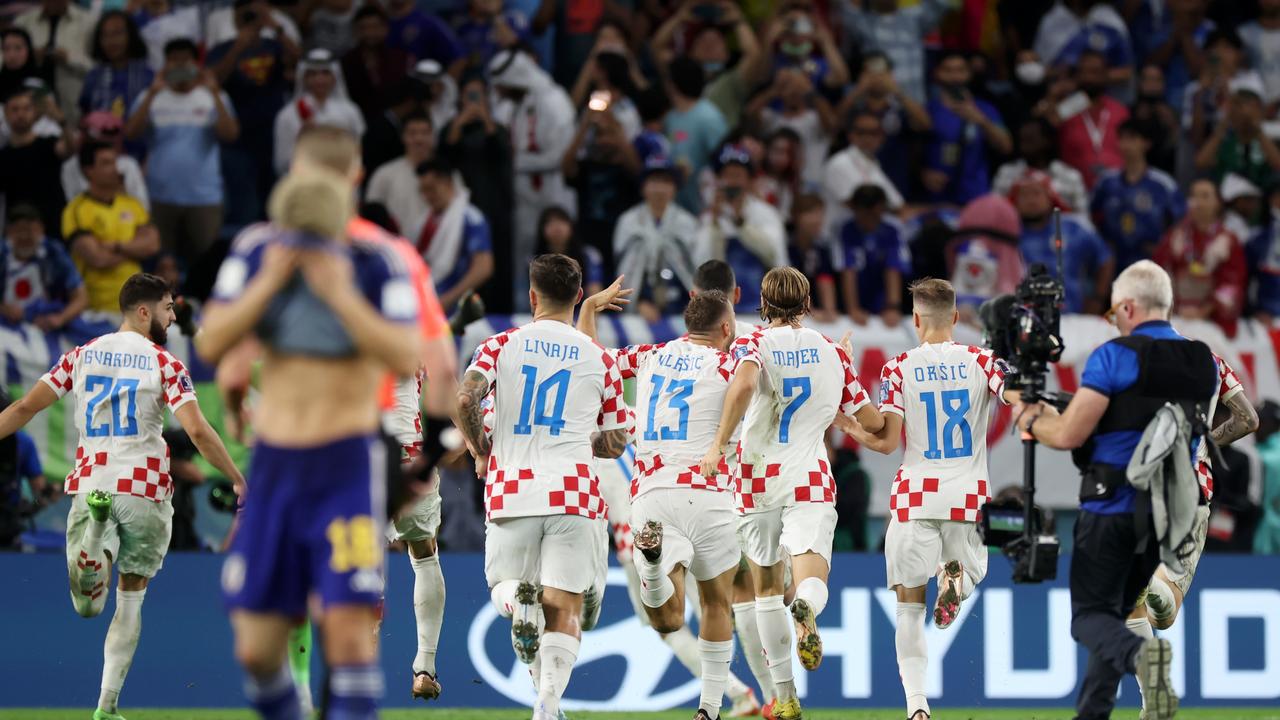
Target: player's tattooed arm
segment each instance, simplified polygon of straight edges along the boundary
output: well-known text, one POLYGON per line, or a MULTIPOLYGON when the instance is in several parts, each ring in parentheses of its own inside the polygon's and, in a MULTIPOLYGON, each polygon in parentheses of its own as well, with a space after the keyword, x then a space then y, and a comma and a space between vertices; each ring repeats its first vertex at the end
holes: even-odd
POLYGON ((489 439, 484 432, 482 403, 489 391, 489 380, 482 374, 475 371, 468 371, 464 377, 457 396, 459 428, 468 444, 479 460, 488 456, 491 448, 489 439))
POLYGON ((1223 404, 1230 413, 1230 417, 1212 430, 1210 434, 1213 441, 1219 445, 1228 445, 1255 431, 1259 423, 1259 417, 1256 410, 1243 392, 1238 392, 1225 400, 1223 404))
POLYGON ((627 429, 622 428, 613 430, 603 431, 592 435, 592 446, 594 456, 598 458, 614 459, 621 456, 625 449, 628 437, 627 429))

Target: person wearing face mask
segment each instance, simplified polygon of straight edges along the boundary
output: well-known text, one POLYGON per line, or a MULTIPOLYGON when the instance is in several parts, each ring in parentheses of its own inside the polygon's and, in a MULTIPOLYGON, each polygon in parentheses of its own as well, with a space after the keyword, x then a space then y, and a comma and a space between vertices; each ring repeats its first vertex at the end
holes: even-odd
POLYGON ((364 135, 366 124, 360 109, 349 99, 340 65, 329 50, 316 49, 307 53, 299 65, 296 73, 297 83, 293 101, 285 105, 276 117, 274 125, 275 145, 275 170, 282 175, 289 167, 298 135, 305 126, 320 125, 341 128, 360 138, 364 135))
POLYGON ((833 92, 843 87, 850 80, 850 73, 830 32, 805 10, 797 9, 789 12, 783 16, 781 34, 778 40, 774 63, 774 72, 786 68, 797 69, 808 75, 813 87, 833 92))
POLYGON ((166 250, 174 253, 188 266, 202 256, 215 242, 222 223, 224 191, 220 165, 220 143, 236 141, 240 131, 229 97, 221 90, 213 73, 200 67, 197 48, 191 40, 177 39, 166 45, 164 68, 148 91, 135 102, 124 128, 127 139, 144 141, 148 150, 147 176, 154 220, 166 250))
POLYGON ((1062 149, 1062 159, 1081 173, 1087 188, 1092 189, 1103 172, 1122 167, 1123 159, 1119 149, 1118 128, 1130 115, 1126 106, 1106 94, 1107 82, 1107 60, 1101 53, 1084 52, 1076 65, 1075 78, 1077 86, 1088 97, 1088 105, 1080 112, 1069 118, 1063 118, 1059 130, 1059 144, 1062 149))
MULTIPOLYGON (((1062 278, 1065 289, 1064 312, 1098 314, 1106 310, 1115 264, 1111 249, 1102 241, 1087 221, 1074 214, 1064 214, 1061 218, 1064 264, 1062 278)), ((1057 260, 1054 242, 1055 230, 1051 212, 1056 208, 1063 209, 1063 201, 1053 192, 1049 176, 1037 170, 1029 170, 1012 188, 1010 197, 1021 219, 1019 245, 1025 266, 1041 263, 1048 268, 1057 268, 1057 260)))
POLYGON ((688 58, 701 67, 704 90, 701 94, 720 112, 729 128, 739 123, 741 113, 756 85, 766 79, 769 68, 769 54, 762 49, 771 47, 782 27, 775 21, 766 29, 763 41, 758 40, 749 23, 745 21, 737 3, 730 0, 708 2, 681 2, 677 10, 658 28, 651 43, 658 68, 669 68, 678 55, 676 36, 688 37, 684 47, 688 58), (738 51, 736 62, 732 62, 728 39, 731 34, 738 51))

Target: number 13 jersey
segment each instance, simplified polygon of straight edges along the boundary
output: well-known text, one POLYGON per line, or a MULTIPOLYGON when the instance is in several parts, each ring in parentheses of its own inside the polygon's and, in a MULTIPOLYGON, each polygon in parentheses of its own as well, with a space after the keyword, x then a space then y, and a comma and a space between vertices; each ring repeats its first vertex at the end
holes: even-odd
POLYGON ((976 522, 979 508, 991 498, 987 461, 987 433, 992 397, 1003 400, 1004 366, 987 350, 948 342, 921 345, 887 362, 881 372, 880 408, 883 413, 893 413, 903 417, 906 441, 903 463, 891 489, 890 508, 892 517, 899 521, 926 519, 976 522))

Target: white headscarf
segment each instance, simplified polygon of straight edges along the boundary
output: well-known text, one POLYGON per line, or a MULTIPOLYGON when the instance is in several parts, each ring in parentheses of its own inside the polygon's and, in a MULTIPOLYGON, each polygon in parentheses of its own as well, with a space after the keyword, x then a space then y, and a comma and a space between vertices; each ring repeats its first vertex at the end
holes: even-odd
POLYGON ((340 62, 329 50, 322 48, 316 48, 307 52, 299 61, 296 67, 294 101, 306 95, 305 82, 305 73, 309 70, 329 70, 335 77, 335 87, 330 97, 349 100, 348 94, 340 62))

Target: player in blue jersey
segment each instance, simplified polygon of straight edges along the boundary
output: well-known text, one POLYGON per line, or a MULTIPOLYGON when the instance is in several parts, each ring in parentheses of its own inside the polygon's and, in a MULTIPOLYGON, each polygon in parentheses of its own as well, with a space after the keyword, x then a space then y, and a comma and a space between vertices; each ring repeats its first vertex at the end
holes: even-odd
POLYGON ((1116 270, 1120 271, 1139 260, 1151 258, 1167 230, 1186 214, 1186 201, 1173 178, 1161 170, 1149 166, 1146 158, 1153 141, 1146 126, 1134 120, 1127 120, 1118 127, 1119 148, 1124 160, 1124 168, 1106 171, 1095 186, 1090 204, 1090 212, 1099 233, 1114 250, 1116 257, 1116 270))

